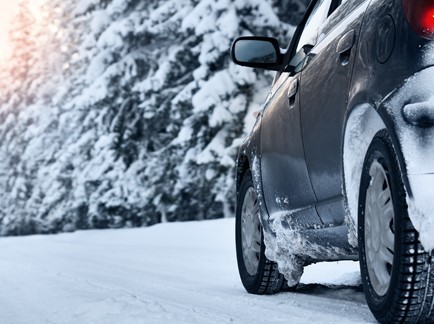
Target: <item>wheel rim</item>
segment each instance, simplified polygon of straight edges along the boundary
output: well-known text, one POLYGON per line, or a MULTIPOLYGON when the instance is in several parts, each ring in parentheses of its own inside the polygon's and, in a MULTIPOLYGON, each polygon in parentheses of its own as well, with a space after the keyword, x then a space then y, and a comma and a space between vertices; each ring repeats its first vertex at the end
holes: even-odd
POLYGON ((244 263, 247 271, 251 276, 255 276, 258 268, 261 244, 261 228, 259 220, 259 206, 254 188, 250 187, 247 191, 245 195, 242 207, 241 216, 242 251, 244 263))
POLYGON ((371 180, 366 194, 365 215, 365 249, 368 272, 372 286, 375 291, 380 297, 386 294, 390 284, 394 254, 394 243, 395 239, 394 230, 394 212, 391 191, 386 171, 382 165, 378 160, 374 160, 370 168, 369 173, 371 180))

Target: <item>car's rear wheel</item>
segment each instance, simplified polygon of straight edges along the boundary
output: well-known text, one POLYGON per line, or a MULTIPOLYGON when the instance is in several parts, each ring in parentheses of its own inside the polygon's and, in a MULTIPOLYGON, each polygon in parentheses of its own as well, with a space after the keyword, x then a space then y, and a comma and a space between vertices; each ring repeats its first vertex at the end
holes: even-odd
POLYGON ((360 187, 358 219, 358 237, 360 262, 362 281, 367 302, 376 319, 382 323, 401 322, 434 322, 433 298, 434 294, 434 264, 430 253, 425 252, 418 238, 418 233, 414 228, 408 215, 405 190, 395 151, 387 132, 383 129, 374 138, 368 150, 364 163, 360 187))
POLYGON ((259 203, 250 172, 249 171, 244 175, 237 198, 236 219, 236 248, 239 273, 243 284, 245 288, 249 293, 258 294, 271 294, 276 293, 287 287, 286 281, 283 276, 279 273, 277 264, 267 259, 265 255, 265 247, 262 228, 259 217, 259 203))

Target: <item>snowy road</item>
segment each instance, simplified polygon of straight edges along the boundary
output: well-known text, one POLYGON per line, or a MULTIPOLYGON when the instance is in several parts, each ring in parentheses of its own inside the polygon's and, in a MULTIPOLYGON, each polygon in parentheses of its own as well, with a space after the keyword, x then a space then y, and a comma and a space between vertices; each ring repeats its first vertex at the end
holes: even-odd
POLYGON ((357 263, 349 262, 316 265, 308 268, 297 291, 270 296, 256 296, 247 294, 241 284, 238 276, 234 251, 234 219, 157 225, 149 228, 122 230, 89 231, 51 236, 37 236, 0 239, 0 323, 236 323, 370 323, 375 322, 358 287, 357 263))

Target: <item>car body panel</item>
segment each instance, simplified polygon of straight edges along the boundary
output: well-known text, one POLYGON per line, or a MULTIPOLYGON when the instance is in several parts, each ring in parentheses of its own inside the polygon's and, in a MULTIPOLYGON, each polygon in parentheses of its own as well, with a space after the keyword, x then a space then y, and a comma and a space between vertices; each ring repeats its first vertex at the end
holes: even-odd
POLYGON ((329 22, 320 32, 319 41, 312 51, 313 57, 301 73, 301 116, 303 141, 311 181, 317 198, 317 202, 324 205, 330 203, 330 207, 320 209, 328 212, 322 212, 320 216, 326 225, 340 225, 344 223, 345 217, 344 209, 340 208, 343 202, 342 187, 343 164, 342 159, 342 145, 346 112, 354 59, 356 53, 361 24, 368 1, 353 1, 341 6, 328 18, 329 22), (339 47, 343 47, 340 51, 339 47))
MULTIPOLYGON (((432 47, 432 41, 420 37, 411 30, 406 21, 402 7, 393 1, 372 0, 365 17, 362 28, 363 32, 360 39, 354 68, 352 84, 349 93, 349 101, 347 113, 347 118, 354 107, 363 104, 369 104, 373 106, 381 117, 392 139, 404 177, 404 182, 407 192, 411 197, 412 191, 407 178, 407 163, 402 151, 402 145, 399 134, 404 131, 403 126, 401 107, 397 107, 393 110, 387 108, 387 104, 398 90, 405 84, 406 80, 419 73, 426 68, 434 65, 434 57, 426 55, 426 49, 432 47), (395 43, 388 59, 384 62, 378 59, 379 43, 382 39, 378 36, 391 31, 384 30, 385 20, 393 20, 395 32, 395 43)), ((417 127, 413 127, 413 131, 417 132, 417 127)), ((385 44, 382 46, 391 46, 385 44)))
MULTIPOLYGON (((315 196, 311 186, 305 159, 301 133, 299 98, 297 88, 299 76, 291 77, 284 74, 280 77, 285 80, 270 100, 262 115, 261 140, 261 173, 263 180, 263 192, 268 210, 270 215, 284 211, 290 211, 315 205, 315 196), (291 98, 288 97, 289 92, 294 92, 291 98)), ((312 226, 322 224, 313 207, 310 211, 303 214, 303 219, 312 226)))

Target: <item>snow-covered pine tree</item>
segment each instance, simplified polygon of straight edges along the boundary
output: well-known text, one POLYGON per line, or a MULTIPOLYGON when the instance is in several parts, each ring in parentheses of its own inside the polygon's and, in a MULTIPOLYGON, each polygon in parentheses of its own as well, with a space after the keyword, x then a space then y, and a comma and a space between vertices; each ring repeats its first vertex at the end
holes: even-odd
POLYGON ((63 80, 62 69, 63 59, 59 50, 59 41, 62 35, 55 26, 59 19, 57 10, 53 7, 46 7, 38 9, 39 15, 35 16, 29 1, 23 0, 19 4, 18 14, 14 21, 10 35, 13 55, 1 66, 0 113, 0 136, 1 140, 0 151, 0 203, 1 207, 0 216, 1 221, 0 234, 29 234, 41 231, 39 216, 35 207, 39 207, 40 200, 34 196, 35 190, 39 183, 41 164, 47 159, 45 146, 52 140, 48 127, 54 127, 55 117, 51 97, 58 92, 58 86, 63 80))
POLYGON ((293 30, 292 23, 297 20, 305 6, 302 1, 242 0, 82 0, 76 1, 46 0, 47 19, 39 25, 52 31, 52 38, 42 37, 45 54, 35 54, 31 80, 36 99, 29 102, 15 101, 3 94, 0 110, 0 228, 3 235, 27 233, 49 233, 79 229, 151 225, 163 221, 196 220, 230 216, 234 208, 234 160, 240 139, 249 128, 245 124, 251 122, 249 111, 257 108, 269 87, 271 74, 238 67, 229 62, 229 47, 236 36, 250 34, 275 36, 287 43, 293 30), (47 52, 56 54, 52 64, 46 65, 47 52))

